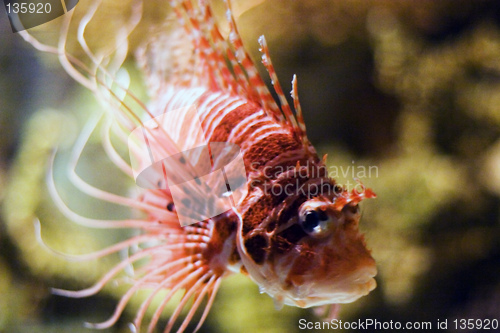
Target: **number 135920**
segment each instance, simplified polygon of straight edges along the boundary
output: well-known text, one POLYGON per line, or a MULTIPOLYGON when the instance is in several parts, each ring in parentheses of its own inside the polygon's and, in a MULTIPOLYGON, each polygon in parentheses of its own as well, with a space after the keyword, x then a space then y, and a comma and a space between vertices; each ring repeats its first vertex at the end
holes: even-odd
POLYGON ((7 13, 10 14, 16 14, 20 13, 22 14, 26 13, 39 14, 45 14, 50 13, 52 9, 50 3, 21 3, 15 2, 13 3, 7 3, 6 5, 7 13))

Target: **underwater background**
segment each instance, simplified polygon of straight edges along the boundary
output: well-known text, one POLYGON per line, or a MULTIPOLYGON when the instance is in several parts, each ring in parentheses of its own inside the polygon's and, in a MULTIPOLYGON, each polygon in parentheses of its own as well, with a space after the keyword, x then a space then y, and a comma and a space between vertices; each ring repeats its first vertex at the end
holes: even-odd
MULTIPOLYGON (((367 296, 341 308, 340 320, 376 319, 382 322, 431 322, 436 330, 436 323, 448 320, 448 331, 455 319, 500 319, 500 2, 491 0, 392 1, 388 0, 296 1, 292 0, 240 1, 234 3, 239 8, 237 22, 247 47, 257 63, 260 59, 257 37, 265 34, 283 88, 290 91, 292 75, 297 74, 301 101, 309 137, 321 155, 328 154, 328 165, 338 172, 339 183, 353 182, 356 177, 378 194, 377 199, 363 201, 361 225, 378 266, 377 288, 367 296)), ((40 221, 43 240, 53 249, 68 254, 89 253, 130 235, 123 231, 86 229, 65 219, 51 201, 44 178, 55 147, 54 177, 62 197, 72 209, 88 217, 124 218, 128 214, 78 192, 67 180, 65 167, 75 140, 92 111, 102 108, 92 95, 66 75, 54 55, 42 54, 11 31, 6 14, 2 8, 0 20, 0 332, 93 332, 82 323, 107 320, 126 287, 126 278, 91 298, 74 299, 51 295, 50 287, 78 289, 91 285, 119 260, 119 255, 90 262, 70 262, 42 247, 36 238, 35 221, 40 221)), ((225 280, 201 332, 303 332, 298 320, 319 321, 312 310, 286 307, 275 311, 272 299, 247 278, 238 274, 225 280)), ((132 181, 118 173, 104 153, 97 132, 89 141, 76 171, 89 183, 125 195, 132 181)), ((161 1, 148 1, 140 31, 147 33, 148 24, 163 20, 167 5, 161 1)), ((141 299, 135 301, 115 326, 103 332, 127 332, 141 299)), ((107 19, 111 23, 129 10, 128 1, 115 1, 107 19)), ((141 97, 148 98, 131 58, 126 64, 141 97)), ((140 42, 140 32, 131 38, 131 48, 140 42)), ((106 39, 106 34, 95 30, 95 39, 106 39)), ((84 8, 87 2, 81 0, 75 9, 84 8)), ((268 76, 260 65, 262 77, 268 76)))

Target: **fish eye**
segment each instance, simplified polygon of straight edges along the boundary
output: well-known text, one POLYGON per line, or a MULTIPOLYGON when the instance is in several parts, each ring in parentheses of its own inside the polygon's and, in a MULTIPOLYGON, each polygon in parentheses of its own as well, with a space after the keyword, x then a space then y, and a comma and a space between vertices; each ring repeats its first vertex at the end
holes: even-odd
POLYGON ((309 234, 318 236, 324 234, 327 230, 327 221, 329 220, 328 216, 324 211, 320 210, 310 210, 305 212, 305 214, 301 216, 300 221, 301 225, 305 232, 309 234))

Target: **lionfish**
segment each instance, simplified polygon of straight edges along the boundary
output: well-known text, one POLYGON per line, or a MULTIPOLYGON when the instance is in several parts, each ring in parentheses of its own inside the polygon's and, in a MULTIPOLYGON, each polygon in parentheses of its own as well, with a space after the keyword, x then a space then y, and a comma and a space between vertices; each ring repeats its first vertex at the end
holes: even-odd
POLYGON ((139 330, 153 299, 160 291, 168 291, 153 314, 147 331, 154 331, 165 307, 179 290, 184 292, 164 331, 171 332, 185 307, 188 313, 177 328, 182 333, 199 310, 201 314, 196 330, 200 328, 209 312, 222 279, 229 274, 240 273, 247 275, 266 293, 274 299, 278 308, 284 304, 303 308, 330 305, 338 310, 338 304, 352 302, 375 289, 376 265, 357 226, 361 217, 358 205, 362 199, 376 197, 370 189, 348 191, 327 175, 326 158, 320 159, 308 139, 299 101, 296 76, 292 82, 293 112, 279 83, 264 36, 259 38, 263 64, 269 74, 277 100, 271 94, 244 47, 228 2, 224 0, 229 35, 225 37, 208 1, 170 0, 172 19, 162 27, 163 33, 152 34, 136 52, 136 58, 149 84, 150 102, 143 103, 129 91, 122 64, 127 54, 127 38, 141 19, 142 3, 135 0, 130 19, 119 32, 121 37, 113 52, 94 53, 85 40, 85 29, 102 1, 96 1, 79 23, 77 40, 90 62, 90 66, 69 53, 66 48, 73 11, 65 15, 57 48, 43 44, 26 31, 20 34, 39 50, 56 53, 67 72, 104 101, 114 112, 115 126, 109 126, 102 142, 110 158, 118 168, 142 184, 139 197, 122 197, 91 186, 74 173, 77 161, 72 163, 73 179, 81 190, 96 198, 142 211, 142 218, 115 221, 90 219, 74 213, 62 202, 49 176, 49 188, 61 211, 78 223, 93 227, 138 228, 140 234, 86 257, 97 258, 136 246, 136 251, 113 268, 94 286, 80 291, 54 290, 56 294, 72 297, 84 297, 96 294, 128 266, 141 266, 134 273, 132 285, 119 302, 113 315, 105 322, 89 325, 95 328, 107 328, 115 323, 136 291, 145 288, 152 290, 139 309, 133 325, 139 330), (115 149, 110 139, 110 131, 130 147, 131 163, 127 162, 115 149), (221 177, 207 179, 205 175, 223 170, 231 161, 240 161, 244 168, 241 180, 241 168, 226 168, 221 177), (181 216, 189 221, 180 225, 181 216))

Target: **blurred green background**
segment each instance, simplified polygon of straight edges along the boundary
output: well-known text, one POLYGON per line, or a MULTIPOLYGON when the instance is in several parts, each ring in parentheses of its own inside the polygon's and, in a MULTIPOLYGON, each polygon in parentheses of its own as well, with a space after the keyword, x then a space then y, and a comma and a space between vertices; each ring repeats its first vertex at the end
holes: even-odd
MULTIPOLYGON (((321 154, 328 153, 328 164, 339 168, 375 166, 378 172, 360 180, 379 194, 377 199, 363 202, 361 226, 378 265, 377 289, 367 296, 342 308, 339 318, 346 320, 370 318, 382 321, 429 321, 480 318, 500 318, 500 2, 479 0, 401 1, 375 0, 311 1, 237 1, 238 23, 246 45, 255 59, 259 59, 257 37, 265 33, 282 86, 288 91, 293 73, 298 75, 300 97, 310 138, 321 154)), ((82 195, 69 185, 64 170, 69 150, 91 111, 102 108, 91 95, 66 75, 54 56, 39 53, 11 31, 4 10, 0 13, 0 332, 92 332, 82 322, 107 320, 126 285, 119 282, 93 298, 72 299, 51 295, 50 287, 76 289, 88 286, 119 260, 119 256, 83 263, 70 263, 43 249, 35 240, 34 219, 41 220, 43 238, 52 248, 65 253, 87 253, 127 237, 127 233, 105 230, 89 230, 73 224, 62 217, 48 196, 44 178, 52 151, 59 146, 53 171, 62 196, 70 207, 86 216, 106 218, 124 217, 128 213, 82 195)), ((202 332, 301 332, 298 319, 318 320, 311 310, 286 307, 280 311, 274 310, 273 301, 244 276, 232 276, 225 281, 202 332)), ((95 135, 89 142, 77 171, 89 182, 119 193, 125 193, 132 181, 118 175, 100 147, 99 136, 95 135)), ((161 21, 166 5, 160 1, 150 1, 145 9, 145 17, 138 33, 132 37, 132 49, 151 22, 161 21)), ((134 302, 118 324, 105 332, 126 332, 138 302, 134 302)), ((127 3, 121 2, 115 9, 109 22, 127 10, 127 3)), ((350 173, 339 182, 353 181, 350 173)))

